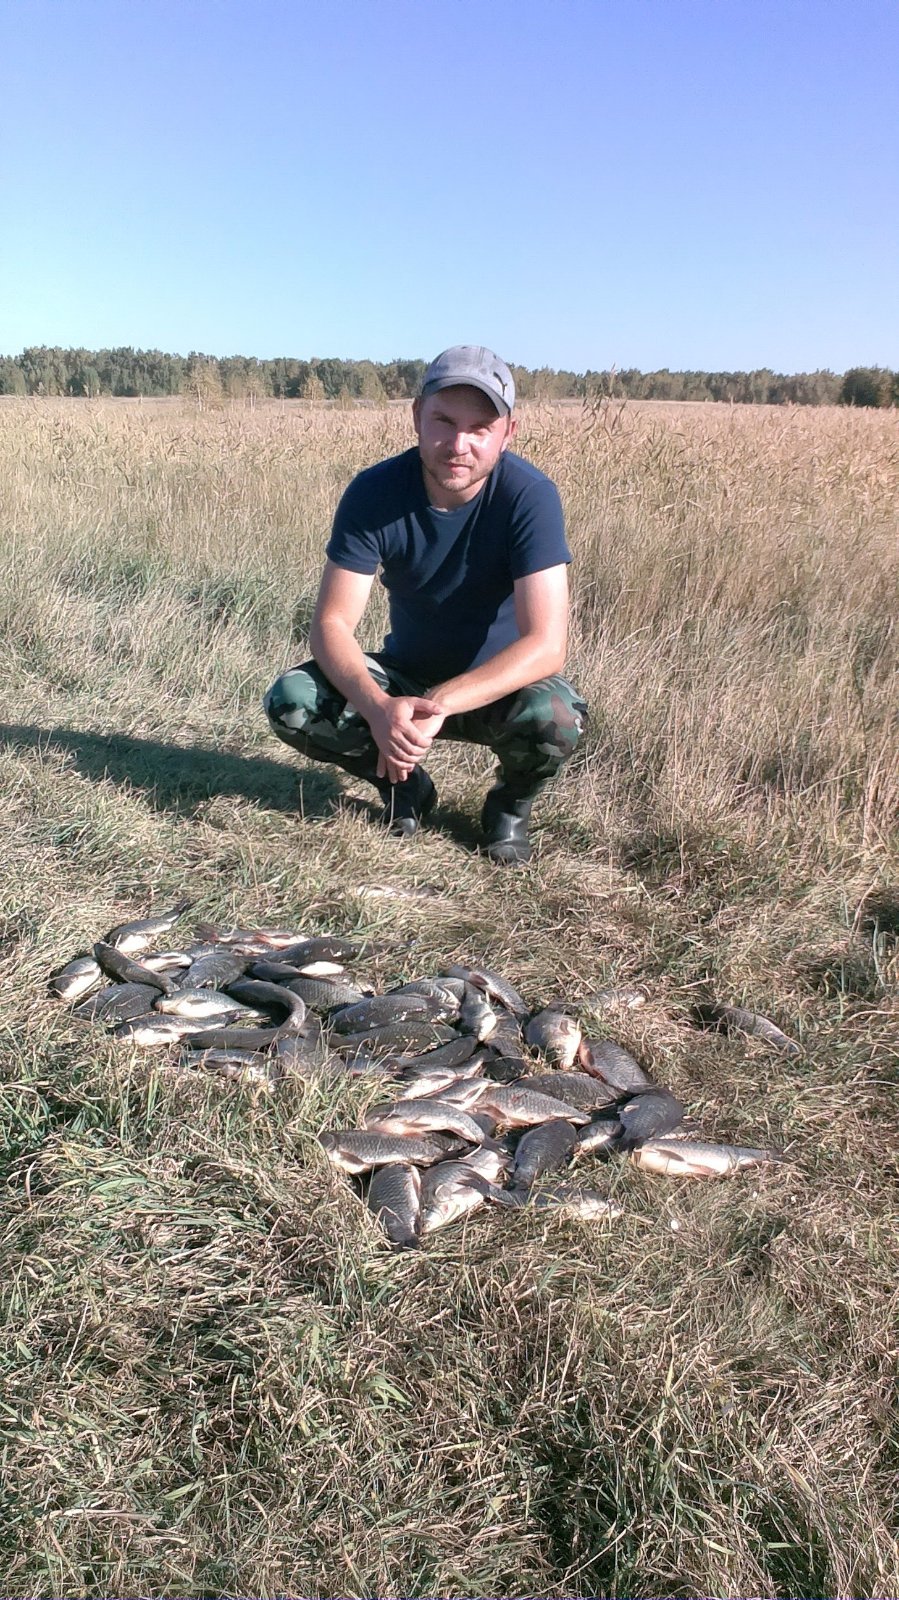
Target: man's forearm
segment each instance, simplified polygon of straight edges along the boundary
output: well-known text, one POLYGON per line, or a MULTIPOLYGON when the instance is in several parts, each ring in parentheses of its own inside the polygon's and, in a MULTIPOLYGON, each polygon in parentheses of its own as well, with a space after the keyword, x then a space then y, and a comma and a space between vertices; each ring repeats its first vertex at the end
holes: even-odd
POLYGON ((369 713, 389 698, 371 676, 363 652, 352 631, 332 619, 325 627, 314 621, 310 634, 310 645, 314 659, 327 678, 367 720, 369 713))
POLYGON ((565 658, 556 647, 540 639, 525 636, 505 648, 487 662, 431 689, 430 697, 439 703, 448 716, 478 709, 533 682, 562 670, 565 658))

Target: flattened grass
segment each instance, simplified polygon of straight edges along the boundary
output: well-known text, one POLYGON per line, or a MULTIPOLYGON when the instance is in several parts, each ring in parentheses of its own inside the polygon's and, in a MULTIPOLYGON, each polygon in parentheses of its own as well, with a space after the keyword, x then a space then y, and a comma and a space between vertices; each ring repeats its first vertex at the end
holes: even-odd
POLYGON ((469 853, 490 759, 442 746, 431 764, 441 795, 434 829, 402 850, 372 829, 350 783, 292 762, 261 724, 261 690, 292 655, 299 659, 332 505, 351 472, 409 441, 403 414, 285 409, 199 414, 174 406, 0 404, 4 675, 0 696, 0 979, 0 1159, 3 1169, 2 1570, 8 1595, 884 1595, 896 1593, 897 1087, 899 1048, 896 420, 892 415, 681 408, 545 408, 524 414, 525 449, 560 482, 576 555, 571 672, 591 701, 591 735, 539 813, 534 869, 506 876, 469 853), (112 1042, 46 1001, 46 974, 118 919, 193 893, 197 916, 363 934, 374 946, 365 970, 378 985, 472 956, 505 971, 531 1002, 588 997, 604 982, 641 983, 650 998, 640 1011, 586 1015, 654 1068, 714 1137, 787 1146, 790 1163, 756 1179, 693 1186, 598 1164, 589 1175, 625 1207, 612 1227, 480 1213, 409 1258, 387 1254, 375 1223, 319 1153, 316 1132, 355 1120, 376 1089, 288 1082, 278 1098, 262 1098, 112 1042), (797 1060, 692 1026, 691 1003, 707 992, 766 1011, 803 1044, 797 1060))

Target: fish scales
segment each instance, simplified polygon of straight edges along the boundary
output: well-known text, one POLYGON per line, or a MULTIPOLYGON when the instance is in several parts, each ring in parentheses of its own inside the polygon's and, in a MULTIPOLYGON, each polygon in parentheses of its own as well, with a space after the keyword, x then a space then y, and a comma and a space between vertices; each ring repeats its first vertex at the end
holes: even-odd
POLYGON ((148 948, 159 935, 168 931, 193 904, 191 898, 182 898, 168 911, 158 916, 115 925, 104 937, 102 942, 117 947, 126 954, 134 954, 148 948))
POLYGON ((511 1181, 514 1187, 529 1187, 544 1175, 563 1170, 571 1160, 576 1144, 577 1134, 574 1125, 565 1119, 554 1119, 530 1129, 521 1137, 516 1148, 511 1181))
POLYGON ((390 1243, 397 1249, 412 1249, 418 1247, 421 1234, 421 1175, 414 1165, 397 1162, 374 1170, 366 1195, 366 1203, 377 1217, 390 1243))

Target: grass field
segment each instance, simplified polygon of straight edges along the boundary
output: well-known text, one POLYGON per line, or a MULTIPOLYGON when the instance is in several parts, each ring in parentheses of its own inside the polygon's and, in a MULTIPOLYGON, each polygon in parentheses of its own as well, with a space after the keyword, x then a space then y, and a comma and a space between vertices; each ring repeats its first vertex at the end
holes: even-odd
POLYGON ((525 410, 521 449, 560 484, 575 556, 570 674, 591 702, 590 735, 539 812, 534 867, 506 875, 471 852, 490 757, 444 745, 429 763, 442 797, 434 828, 400 848, 372 828, 350 780, 299 764, 267 734, 260 694, 289 659, 301 659, 330 516, 351 473, 412 441, 405 410, 197 410, 171 403, 0 401, 0 809, 2 1322, 0 1591, 7 1596, 884 1596, 897 1594, 899 914, 899 413, 599 404, 525 410), (760 1177, 696 1185, 598 1164, 593 1175, 626 1212, 610 1227, 483 1213, 398 1257, 315 1144, 319 1131, 355 1120, 377 1090, 288 1083, 270 1100, 118 1045, 46 999, 47 973, 116 923, 185 894, 196 896, 196 917, 365 934, 376 948, 365 970, 379 986, 475 956, 504 971, 533 1005, 623 979, 647 988, 643 1010, 587 1019, 631 1047, 717 1137, 786 1146, 791 1162, 760 1177), (786 1061, 758 1041, 697 1032, 689 1006, 708 993, 767 1012, 803 1045, 786 1061), (367 888, 424 886, 431 898, 372 898, 367 888))

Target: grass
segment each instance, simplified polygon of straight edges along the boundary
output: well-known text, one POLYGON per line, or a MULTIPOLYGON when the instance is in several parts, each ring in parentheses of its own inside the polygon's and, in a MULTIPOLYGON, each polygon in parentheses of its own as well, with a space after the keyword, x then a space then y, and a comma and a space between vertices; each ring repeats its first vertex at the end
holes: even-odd
POLYGON ((896 1419, 899 892, 897 421, 893 413, 675 406, 533 407, 522 414, 522 449, 560 483, 575 556, 570 672, 591 703, 590 736, 538 814, 534 869, 504 876, 468 850, 491 763, 486 753, 441 746, 431 765, 442 797, 434 829, 399 851, 340 797, 357 791, 330 770, 302 768, 266 733, 260 693, 290 658, 300 659, 333 504, 352 472, 410 442, 405 410, 318 411, 303 406, 198 412, 173 404, 5 401, 0 404, 0 629, 0 816, 2 1274, 0 1556, 4 1595, 890 1596, 899 1586, 896 1419), (755 1179, 693 1185, 608 1166, 594 1172, 626 1209, 611 1228, 481 1212, 410 1258, 386 1253, 374 1222, 321 1156, 315 1134, 356 1119, 376 1090, 290 1082, 270 1101, 115 1045, 46 1001, 46 974, 113 923, 191 892, 199 919, 287 922, 371 939, 367 972, 378 985, 474 956, 504 971, 532 1003, 638 980, 650 995, 644 1010, 588 1020, 633 1048, 715 1136, 788 1146, 790 1165, 755 1179), (783 1061, 758 1041, 697 1032, 689 1008, 705 993, 763 1010, 802 1042, 802 1057, 783 1061), (370 898, 381 886, 436 888, 431 898, 370 898))

